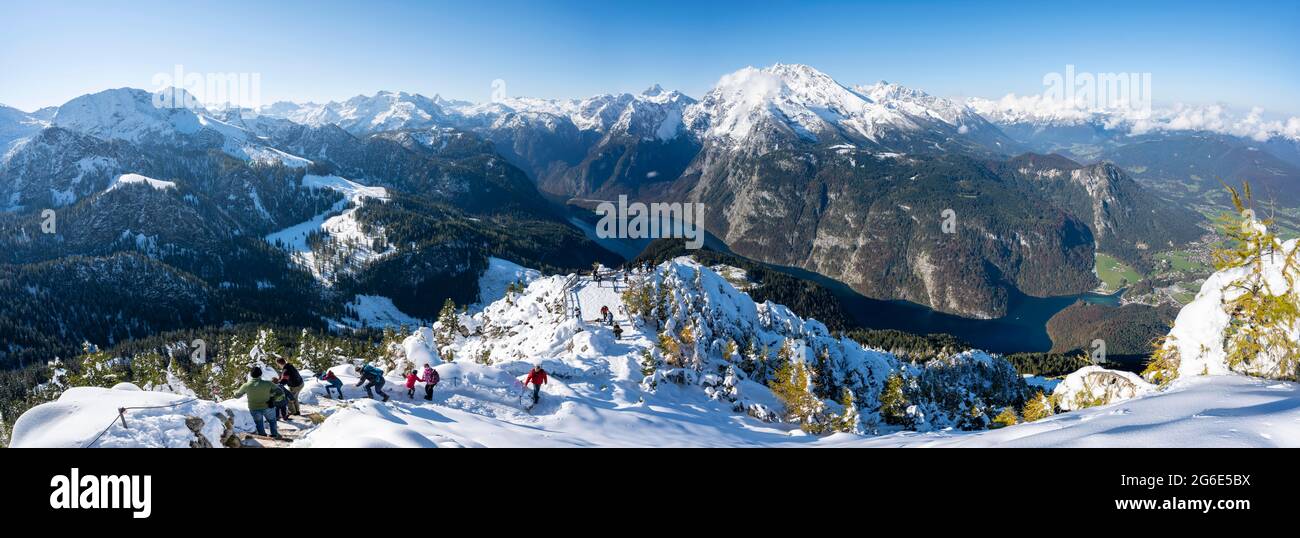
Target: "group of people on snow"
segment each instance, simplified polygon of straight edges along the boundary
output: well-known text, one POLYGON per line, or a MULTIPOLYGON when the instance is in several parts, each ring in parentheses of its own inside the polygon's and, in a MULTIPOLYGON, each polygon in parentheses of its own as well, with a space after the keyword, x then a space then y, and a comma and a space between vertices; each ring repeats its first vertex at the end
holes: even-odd
POLYGON ((433 387, 440 382, 440 377, 437 371, 430 364, 425 364, 422 373, 418 376, 415 370, 410 371, 406 377, 406 384, 408 399, 413 399, 415 394, 415 389, 417 382, 425 382, 425 391, 424 400, 431 401, 432 397, 433 387))
MULTIPOLYGON (((277 359, 281 372, 270 381, 262 379, 264 372, 260 366, 252 366, 249 371, 249 380, 234 393, 233 398, 247 396, 247 405, 254 422, 257 435, 266 436, 269 428, 271 438, 281 439, 277 423, 281 420, 290 421, 290 415, 301 415, 298 397, 304 385, 300 371, 284 359, 277 359)), ((434 388, 440 381, 440 374, 429 364, 425 364, 422 372, 410 371, 404 376, 408 399, 414 399, 417 384, 423 382, 425 386, 424 400, 431 402, 434 388)), ((377 367, 367 363, 357 370, 359 379, 355 386, 364 386, 368 397, 374 399, 376 394, 386 403, 390 398, 383 390, 385 383, 384 372, 377 367)), ((532 384, 531 400, 534 405, 538 402, 541 386, 549 382, 547 373, 539 363, 529 371, 523 382, 525 389, 532 384)), ((317 376, 325 385, 326 396, 343 399, 343 382, 333 371, 327 370, 317 376)))
POLYGON ((252 416, 257 434, 265 437, 268 424, 272 437, 279 438, 278 424, 279 420, 290 421, 290 415, 301 415, 301 410, 298 401, 298 396, 304 385, 303 378, 296 368, 285 359, 281 358, 276 361, 281 371, 270 381, 262 379, 264 371, 258 366, 251 367, 249 373, 250 379, 235 391, 234 397, 247 396, 247 405, 252 416))
POLYGON ((620 339, 623 332, 623 330, 619 324, 615 322, 614 317, 608 306, 602 306, 600 312, 601 318, 600 322, 612 327, 612 330, 616 340, 620 339))

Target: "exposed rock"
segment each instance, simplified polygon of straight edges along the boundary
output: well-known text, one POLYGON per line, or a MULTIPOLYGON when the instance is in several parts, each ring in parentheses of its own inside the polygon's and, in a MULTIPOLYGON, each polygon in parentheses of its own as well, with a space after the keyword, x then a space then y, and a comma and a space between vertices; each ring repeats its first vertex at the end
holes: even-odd
POLYGON ((1069 375, 1054 389, 1053 395, 1057 400, 1057 406, 1063 410, 1070 411, 1101 405, 1105 405, 1150 393, 1155 391, 1156 386, 1147 382, 1137 375, 1129 372, 1105 369, 1099 366, 1088 366, 1069 375))

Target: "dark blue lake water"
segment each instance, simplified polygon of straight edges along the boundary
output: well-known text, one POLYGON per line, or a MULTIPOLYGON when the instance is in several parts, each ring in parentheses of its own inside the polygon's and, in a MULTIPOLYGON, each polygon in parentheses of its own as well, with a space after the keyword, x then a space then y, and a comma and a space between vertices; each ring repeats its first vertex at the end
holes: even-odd
MULTIPOLYGON (((925 306, 903 301, 887 301, 865 297, 841 282, 807 270, 765 264, 772 269, 819 283, 835 294, 855 321, 865 327, 877 329, 894 329, 917 334, 946 333, 957 337, 980 349, 998 353, 1051 350, 1051 341, 1045 326, 1051 317, 1078 300, 1119 307, 1122 290, 1112 295, 1091 293, 1043 298, 1029 296, 1013 291, 1008 301, 1008 313, 1005 317, 989 320, 971 319, 935 311, 925 306)), ((633 258, 649 245, 650 240, 612 239, 597 238, 590 214, 574 211, 569 221, 583 230, 589 238, 625 258, 633 258)), ((706 237, 705 245, 716 250, 730 252, 721 241, 711 235, 706 237)))

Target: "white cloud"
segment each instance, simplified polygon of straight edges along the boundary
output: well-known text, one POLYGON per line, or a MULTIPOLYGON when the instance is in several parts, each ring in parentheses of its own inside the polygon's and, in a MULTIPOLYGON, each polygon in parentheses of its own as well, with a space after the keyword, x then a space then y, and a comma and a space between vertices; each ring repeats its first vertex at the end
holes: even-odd
POLYGON ((1279 136, 1300 140, 1300 117, 1291 117, 1285 120, 1266 120, 1264 108, 1254 107, 1244 117, 1221 104, 1197 105, 1177 104, 1171 107, 1153 109, 1148 116, 1144 111, 1121 107, 1102 109, 1090 109, 1066 100, 1052 100, 1040 95, 1020 96, 1010 94, 995 100, 976 98, 968 99, 968 104, 987 119, 996 123, 1045 122, 1070 124, 1099 123, 1110 129, 1126 129, 1134 135, 1157 131, 1204 131, 1250 138, 1261 142, 1279 136))

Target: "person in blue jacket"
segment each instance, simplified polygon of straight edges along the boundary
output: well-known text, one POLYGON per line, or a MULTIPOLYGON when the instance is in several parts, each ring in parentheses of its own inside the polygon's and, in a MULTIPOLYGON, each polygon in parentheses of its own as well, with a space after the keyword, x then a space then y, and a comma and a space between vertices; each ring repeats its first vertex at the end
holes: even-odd
POLYGON ((367 396, 374 399, 374 393, 372 393, 372 389, 381 396, 383 402, 388 402, 389 396, 381 390, 385 383, 383 376, 383 371, 369 364, 365 364, 360 371, 360 379, 356 385, 361 387, 364 383, 367 396))

